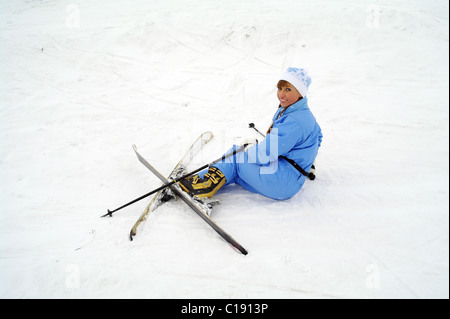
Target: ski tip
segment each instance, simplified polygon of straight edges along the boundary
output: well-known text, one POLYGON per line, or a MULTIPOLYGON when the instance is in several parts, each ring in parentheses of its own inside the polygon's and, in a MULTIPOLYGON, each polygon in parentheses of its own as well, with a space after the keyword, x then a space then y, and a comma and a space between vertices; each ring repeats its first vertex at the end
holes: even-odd
POLYGON ((206 140, 207 141, 211 140, 214 136, 214 135, 211 131, 208 131, 204 132, 201 136, 202 140, 206 140))
POLYGON ((132 230, 129 235, 130 242, 131 241, 133 241, 133 237, 135 236, 135 232, 134 234, 132 230))
POLYGON ((247 255, 248 253, 248 251, 243 247, 239 244, 237 243, 229 243, 232 248, 237 251, 238 251, 244 255, 247 255))

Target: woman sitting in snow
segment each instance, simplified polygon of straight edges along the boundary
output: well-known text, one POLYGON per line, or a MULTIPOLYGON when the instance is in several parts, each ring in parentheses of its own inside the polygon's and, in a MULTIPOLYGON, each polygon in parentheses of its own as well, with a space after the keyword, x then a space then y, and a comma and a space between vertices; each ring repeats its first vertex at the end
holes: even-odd
MULTIPOLYGON (((234 183, 238 184, 246 189, 273 199, 281 200, 290 198, 296 194, 302 187, 317 155, 322 139, 321 129, 309 108, 306 96, 311 80, 306 70, 301 68, 288 68, 282 75, 277 85, 277 96, 280 102, 279 106, 273 118, 273 123, 269 129, 265 138, 261 143, 247 147, 219 163, 213 165, 209 169, 179 182, 182 188, 192 196, 196 196, 200 198, 211 197, 222 187, 234 183)), ((226 154, 230 154, 238 149, 236 145, 226 154)))

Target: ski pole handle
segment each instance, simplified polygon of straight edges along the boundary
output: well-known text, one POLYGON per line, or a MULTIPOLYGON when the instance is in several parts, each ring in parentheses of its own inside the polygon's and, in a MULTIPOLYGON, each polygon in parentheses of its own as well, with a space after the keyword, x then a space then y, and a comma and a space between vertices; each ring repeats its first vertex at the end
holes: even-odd
POLYGON ((255 130, 261 135, 264 137, 266 136, 258 130, 255 126, 254 123, 249 123, 249 128, 253 128, 255 130))

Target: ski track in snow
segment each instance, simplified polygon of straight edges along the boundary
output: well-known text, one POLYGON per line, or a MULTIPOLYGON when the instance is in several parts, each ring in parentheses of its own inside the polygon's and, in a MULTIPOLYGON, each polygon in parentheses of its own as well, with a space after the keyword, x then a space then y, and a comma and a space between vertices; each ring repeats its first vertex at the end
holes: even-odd
POLYGON ((1 2, 1 134, 0 298, 449 298, 448 143, 448 1, 420 1, 276 1, 203 1, 152 2, 137 0, 121 2, 90 1, 64 2, 50 0, 1 2), (308 181, 296 197, 282 203, 249 193, 237 186, 230 186, 216 195, 222 203, 214 209, 212 218, 250 252, 246 257, 237 253, 181 201, 168 202, 150 214, 132 243, 128 239, 129 230, 151 199, 143 200, 116 213, 112 219, 99 216, 159 186, 158 180, 136 160, 131 147, 134 143, 157 169, 167 175, 188 146, 202 131, 214 131, 215 139, 191 165, 191 170, 217 158, 232 145, 256 134, 247 128, 251 121, 263 132, 269 125, 277 104, 274 87, 279 75, 289 66, 308 66, 313 80, 309 96, 311 108, 323 130, 324 138, 317 160, 317 180, 308 181))

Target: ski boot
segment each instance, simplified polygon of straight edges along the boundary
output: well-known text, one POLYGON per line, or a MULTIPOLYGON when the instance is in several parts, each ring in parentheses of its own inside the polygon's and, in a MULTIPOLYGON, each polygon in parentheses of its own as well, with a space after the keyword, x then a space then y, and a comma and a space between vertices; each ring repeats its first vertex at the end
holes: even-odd
POLYGON ((181 188, 191 196, 199 198, 201 200, 204 198, 211 198, 226 182, 225 176, 218 168, 214 167, 210 167, 208 171, 201 179, 198 174, 179 181, 181 188))

